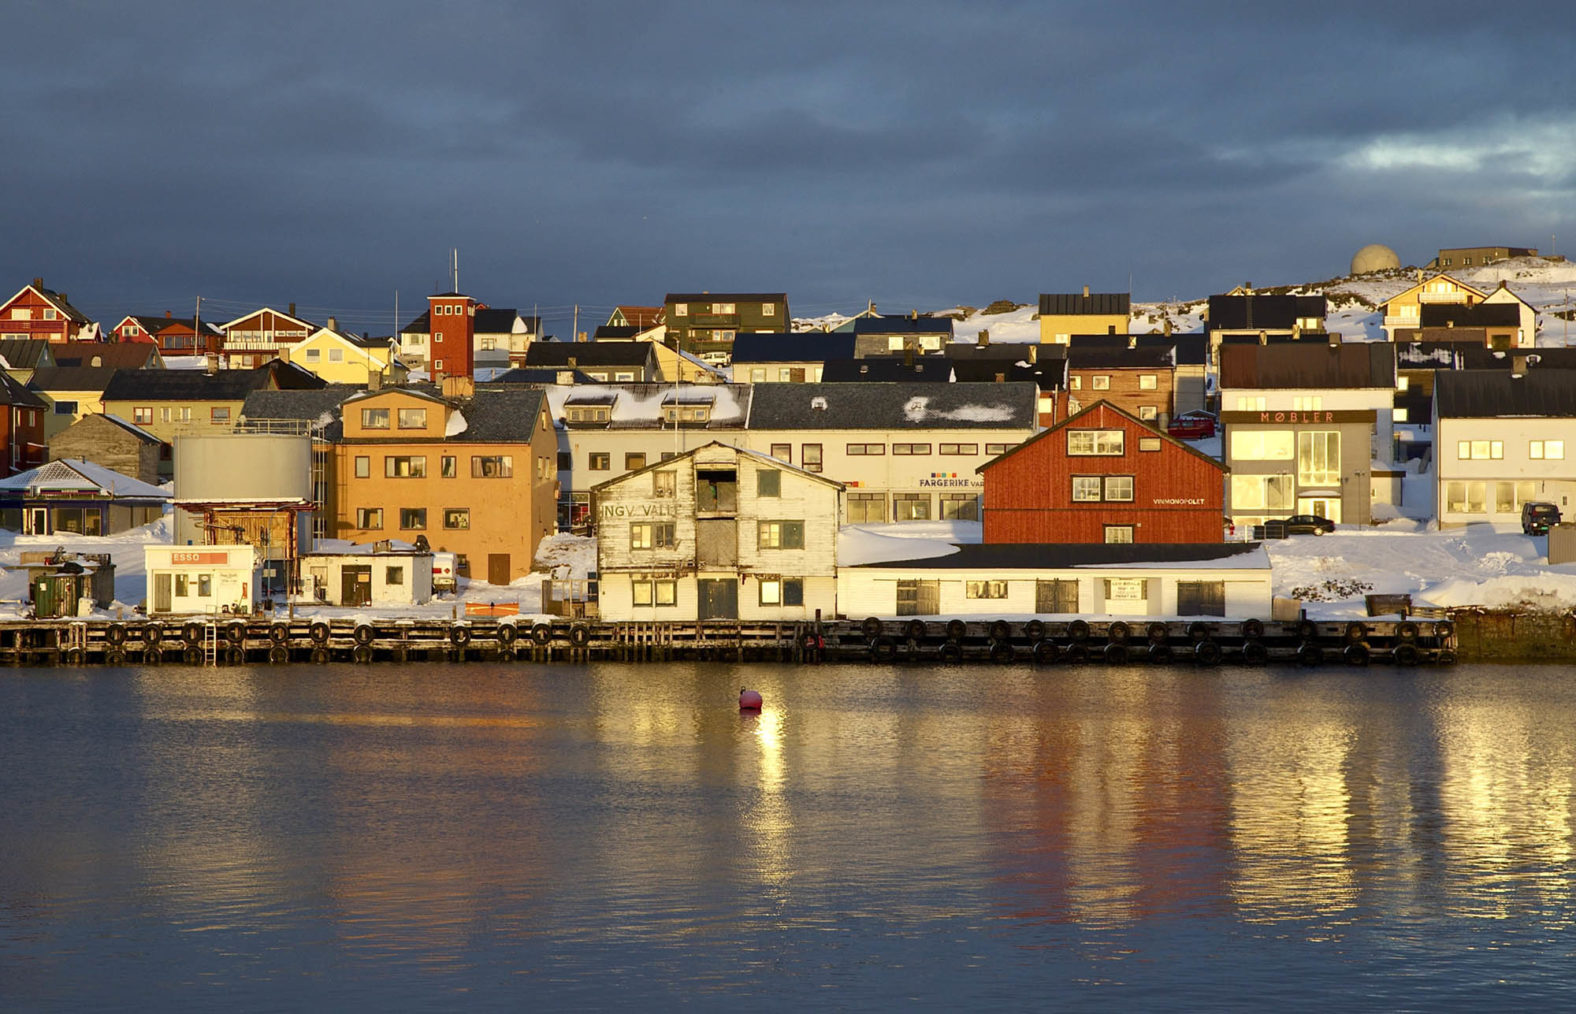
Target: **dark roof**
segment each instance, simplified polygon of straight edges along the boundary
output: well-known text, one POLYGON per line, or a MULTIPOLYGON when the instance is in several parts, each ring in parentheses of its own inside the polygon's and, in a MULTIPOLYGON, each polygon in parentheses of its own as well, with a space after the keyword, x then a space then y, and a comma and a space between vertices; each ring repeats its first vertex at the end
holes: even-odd
MULTIPOLYGON (((549 368, 528 368, 518 367, 503 372, 493 377, 487 384, 553 385, 557 384, 560 371, 549 368)), ((576 370, 571 381, 576 384, 587 383, 601 383, 576 370)))
POLYGON ((847 333, 809 332, 779 333, 739 333, 735 335, 731 356, 732 364, 755 363, 823 361, 834 359, 852 358, 855 348, 855 336, 847 333))
POLYGON ((31 286, 45 296, 67 315, 72 321, 80 324, 91 323, 90 319, 69 302, 65 293, 55 291, 44 287, 40 283, 35 283, 31 286))
POLYGON ((954 332, 954 320, 949 317, 871 316, 865 316, 852 319, 852 334, 860 335, 945 334, 950 338, 954 332))
POLYGON ((473 331, 477 333, 512 333, 514 324, 517 319, 524 320, 528 329, 534 333, 538 329, 532 325, 540 320, 537 318, 524 318, 516 308, 496 308, 489 307, 479 309, 475 312, 473 331))
POLYGON ((326 413, 332 414, 347 399, 362 392, 361 387, 334 385, 317 390, 256 390, 246 396, 240 415, 244 419, 250 421, 273 420, 295 420, 311 422, 321 420, 326 413))
POLYGON ((985 569, 1021 570, 1027 568, 1049 570, 1135 564, 1165 565, 1182 563, 1223 561, 1260 550, 1260 543, 1209 543, 1195 544, 1155 543, 1133 544, 1032 544, 962 544, 955 553, 918 559, 854 565, 869 568, 985 569))
POLYGON ((244 400, 249 393, 271 386, 290 389, 320 389, 327 386, 322 380, 292 365, 275 360, 251 370, 219 370, 211 374, 201 370, 118 370, 105 389, 103 397, 107 401, 137 400, 164 401, 244 400))
POLYGON ((47 356, 52 360, 53 356, 48 339, 0 339, 0 355, 12 369, 33 369, 39 365, 39 361, 47 356))
POLYGON ((1026 428, 1036 425, 1038 391, 1032 383, 963 383, 937 384, 911 383, 795 383, 754 385, 748 425, 751 429, 836 429, 863 430, 1026 428))
POLYGON ((152 444, 161 444, 165 442, 158 437, 144 429, 118 416, 110 414, 95 415, 85 415, 69 428, 73 428, 91 420, 101 420, 126 432, 142 442, 152 444))
POLYGON ((978 466, 975 471, 981 473, 991 466, 1020 452, 1024 449, 1063 430, 1080 428, 1081 420, 1099 410, 1112 412, 1133 424, 1139 431, 1157 437, 1191 455, 1224 472, 1228 470, 1219 458, 1206 454, 1182 440, 1171 436, 1156 425, 1143 421, 1114 402, 1098 399, 1060 422, 1046 428, 994 458, 978 466))
POLYGON ((1549 417, 1567 418, 1576 417, 1576 385, 1568 374, 1559 370, 1547 371, 1534 367, 1519 376, 1503 370, 1486 370, 1442 371, 1436 374, 1434 396, 1437 415, 1441 418, 1549 417))
POLYGON ((103 391, 116 371, 116 366, 54 366, 41 367, 34 372, 27 385, 29 389, 36 391, 103 391))
POLYGON ((1323 319, 1326 315, 1325 296, 1252 294, 1254 295, 1213 295, 1209 297, 1206 329, 1211 330, 1229 329, 1233 330, 1254 329, 1289 330, 1295 327, 1299 318, 1314 317, 1323 319))
POLYGON ((846 358, 826 360, 822 374, 822 383, 876 382, 927 382, 946 383, 952 380, 953 362, 944 356, 918 356, 911 362, 899 357, 869 357, 860 359, 846 358))
POLYGON ((595 329, 592 336, 593 340, 632 340, 645 329, 634 326, 601 325, 595 329))
POLYGON ((400 334, 427 334, 431 332, 430 319, 430 310, 421 312, 411 323, 400 329, 400 334))
POLYGON ((537 341, 530 344, 526 353, 524 365, 528 368, 568 368, 572 358, 576 368, 599 366, 646 366, 653 355, 651 347, 646 342, 559 342, 537 341))
POLYGON ((1043 343, 1005 342, 981 345, 976 342, 954 341, 943 346, 942 352, 950 358, 961 360, 974 359, 1018 361, 1041 361, 1049 358, 1064 359, 1067 354, 1067 346, 1055 343, 1043 343))
POLYGON ((48 403, 38 395, 24 387, 21 383, 4 371, 0 371, 0 403, 16 406, 23 406, 43 409, 48 407, 48 403))
POLYGON ((460 403, 459 410, 467 422, 465 431, 451 439, 463 442, 530 442, 538 415, 547 405, 544 392, 538 388, 515 385, 507 387, 478 387, 472 397, 460 403))
POLYGON ((1333 345, 1323 343, 1293 342, 1274 345, 1223 345, 1220 350, 1220 387, 1254 389, 1326 389, 1395 388, 1395 348, 1388 342, 1370 342, 1333 345))
POLYGON ((172 316, 128 314, 144 331, 153 336, 163 330, 176 325, 195 332, 199 330, 199 324, 203 333, 218 335, 222 333, 217 325, 205 320, 194 323, 193 318, 176 318, 172 316))
POLYGON ((1262 341, 1260 333, 1229 333, 1220 335, 1218 340, 1221 345, 1294 344, 1329 344, 1329 335, 1325 332, 1304 331, 1300 333, 1262 333, 1262 341))
POLYGON ((1111 348, 1082 346, 1069 346, 1067 358, 1067 369, 1169 369, 1173 367, 1171 346, 1159 347, 1111 348))
POLYGON ((954 382, 1032 382, 1043 392, 1065 388, 1067 361, 1059 358, 1050 358, 1037 362, 974 359, 952 361, 954 382), (1001 381, 996 380, 999 374, 1003 377, 1001 381))
POLYGON ((1206 365, 1209 358, 1209 335, 1203 332, 1176 332, 1168 335, 1163 333, 1136 335, 1072 335, 1069 339, 1069 349, 1092 348, 1115 349, 1135 348, 1140 349, 1169 348, 1174 350, 1175 365, 1206 365))
POLYGON ((89 366, 96 359, 100 365, 113 368, 140 369, 160 365, 161 359, 157 346, 146 342, 67 342, 55 344, 51 351, 56 366, 89 366))
POLYGON ((1053 293, 1039 295, 1039 314, 1046 315, 1128 315, 1130 311, 1130 293, 1053 293))
POLYGON ((779 302, 787 304, 787 296, 785 292, 769 293, 741 293, 717 292, 703 293, 668 293, 665 297, 665 304, 677 303, 754 302, 779 302))
POLYGON ((1522 309, 1518 303, 1480 303, 1476 305, 1423 303, 1420 308, 1419 325, 1424 328, 1437 327, 1519 327, 1522 309))

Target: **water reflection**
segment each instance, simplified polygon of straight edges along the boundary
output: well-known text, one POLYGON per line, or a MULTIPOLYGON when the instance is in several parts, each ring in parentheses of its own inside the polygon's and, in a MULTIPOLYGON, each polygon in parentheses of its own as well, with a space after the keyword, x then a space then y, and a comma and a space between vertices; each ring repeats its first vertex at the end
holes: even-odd
POLYGON ((19 672, 0 679, 0 791, 11 809, 0 827, 0 953, 26 958, 23 996, 90 1006, 148 975, 285 1003, 304 963, 400 1007, 432 982, 456 991, 523 977, 577 1003, 660 984, 671 995, 762 995, 762 973, 792 972, 787 998, 818 1002, 1014 976, 1026 951, 1045 950, 1074 980, 1132 987, 1157 973, 1240 975, 1233 947, 1338 947, 1309 966, 1339 984, 1342 971, 1422 959, 1434 940, 1492 955, 1512 943, 1535 955, 1570 929, 1576 693, 1565 673, 1483 668, 1444 672, 946 669, 703 666, 553 668, 472 666, 19 672), (736 711, 741 671, 767 696, 761 714, 736 711))

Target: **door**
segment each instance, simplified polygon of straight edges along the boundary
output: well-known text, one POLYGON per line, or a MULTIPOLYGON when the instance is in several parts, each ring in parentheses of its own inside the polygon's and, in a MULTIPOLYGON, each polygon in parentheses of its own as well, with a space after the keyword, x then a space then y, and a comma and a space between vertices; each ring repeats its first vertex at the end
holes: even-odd
POLYGON ((702 620, 717 619, 738 619, 737 594, 737 579, 699 579, 698 583, 698 618, 702 620))
POLYGON ((511 581, 511 554, 489 554, 487 559, 488 583, 497 586, 509 585, 511 581))
POLYGON ((166 613, 172 611, 172 575, 166 572, 154 574, 154 601, 153 608, 155 612, 166 613))
POLYGON ((1043 614, 1065 613, 1074 614, 1079 612, 1078 599, 1078 584, 1076 580, 1041 580, 1036 582, 1036 612, 1043 614))
POLYGON ((41 508, 29 509, 29 524, 27 528, 27 534, 47 535, 51 533, 48 520, 49 516, 49 509, 41 508))
POLYGON ((700 569, 731 569, 738 565, 738 537, 737 522, 733 519, 711 519, 696 520, 696 562, 700 569))
POLYGON ((94 510, 90 508, 84 510, 84 534, 92 536, 101 536, 103 532, 103 515, 101 510, 94 510))
POLYGON ((939 580, 901 580, 897 582, 896 597, 896 615, 935 615, 939 613, 939 580))
POLYGON ((1223 580, 1212 582, 1177 582, 1177 613, 1183 616, 1203 615, 1212 616, 1225 616, 1225 597, 1223 580))
POLYGON ((367 565, 342 567, 342 585, 341 606, 365 606, 371 604, 371 567, 367 565))
POLYGON ((1337 523, 1341 523, 1341 500, 1336 497, 1298 497, 1297 513, 1304 515, 1310 514, 1337 523))

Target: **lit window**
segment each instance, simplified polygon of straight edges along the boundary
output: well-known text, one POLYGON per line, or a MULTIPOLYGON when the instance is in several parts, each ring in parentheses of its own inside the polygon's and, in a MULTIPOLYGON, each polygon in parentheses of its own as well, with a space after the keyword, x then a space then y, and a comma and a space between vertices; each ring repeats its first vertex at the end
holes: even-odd
POLYGON ((422 456, 385 456, 385 476, 403 478, 424 478, 426 474, 426 458, 422 456))
POLYGON ((425 508, 401 508, 400 513, 400 528, 406 530, 423 529, 427 528, 427 512, 425 508))
POLYGON ((469 508, 452 508, 444 510, 443 525, 444 529, 461 530, 470 528, 469 508))
POLYGON ((400 408, 397 415, 397 424, 399 429, 424 429, 426 425, 426 408, 400 408))
POLYGON ((1134 542, 1134 528, 1130 525, 1106 525, 1104 529, 1104 541, 1109 544, 1129 544, 1134 542))
POLYGON ((940 443, 939 448, 940 455, 973 455, 978 453, 978 443, 940 443))
POLYGON ((1004 599, 1008 597, 1008 582, 1004 580, 979 580, 966 582, 966 599, 1004 599))
POLYGON ((758 549, 803 549, 803 521, 760 521, 758 525, 758 549))
POLYGON ((354 460, 354 474, 356 478, 366 478, 370 476, 370 458, 367 456, 356 456, 354 460))
POLYGON ((1119 456, 1125 454, 1124 430, 1069 430, 1067 434, 1067 454, 1075 456, 1119 456))
POLYGON ((1497 460, 1503 458, 1503 442, 1486 440, 1458 441, 1458 460, 1497 460))
POLYGON ((1564 458, 1563 445, 1563 440, 1536 440, 1529 443, 1529 458, 1539 460, 1555 460, 1564 458))
POLYGON ((1158 380, 1157 375, 1139 375, 1139 389, 1149 391, 1156 390, 1158 380))
POLYGON ((1106 375, 1096 375, 1091 378, 1091 388, 1094 390, 1110 390, 1110 376, 1106 375))
POLYGON ((382 529, 383 525, 383 512, 381 508, 358 508, 356 512, 356 524, 359 529, 370 530, 382 529))
POLYGON ((630 548, 635 550, 670 549, 676 545, 676 524, 672 522, 643 522, 630 524, 630 548))
POLYGON ((512 456, 502 455, 500 456, 472 456, 472 478, 507 478, 512 477, 512 456))
POLYGON ((388 408, 366 408, 361 411, 362 428, 367 429, 388 429, 390 424, 390 414, 388 408))

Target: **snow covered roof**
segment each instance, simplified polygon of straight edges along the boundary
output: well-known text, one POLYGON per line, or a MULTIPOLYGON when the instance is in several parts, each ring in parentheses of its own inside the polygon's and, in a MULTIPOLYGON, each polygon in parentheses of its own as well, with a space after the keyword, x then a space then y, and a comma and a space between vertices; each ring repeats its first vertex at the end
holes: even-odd
POLYGON ((1057 570, 1077 568, 1236 569, 1271 569, 1268 556, 1259 543, 1149 544, 1057 544, 964 544, 955 546, 953 552, 918 559, 896 560, 854 565, 864 567, 882 567, 1019 571, 1026 570, 1057 570))
POLYGON ((611 405, 607 429, 660 428, 664 423, 663 406, 679 400, 685 403, 713 405, 706 428, 739 428, 744 424, 750 399, 760 390, 749 385, 710 384, 688 385, 638 383, 610 385, 594 384, 552 388, 545 393, 555 419, 563 419, 566 404, 611 405))
POLYGON ((1031 428, 1036 427, 1038 390, 1033 383, 911 383, 757 384, 752 397, 748 426, 757 430, 787 429, 898 430, 910 429, 1031 428))
POLYGON ((49 462, 29 471, 0 480, 0 491, 20 492, 30 497, 50 493, 81 492, 88 495, 129 499, 168 501, 172 495, 160 487, 149 484, 102 466, 80 459, 64 459, 49 462))

